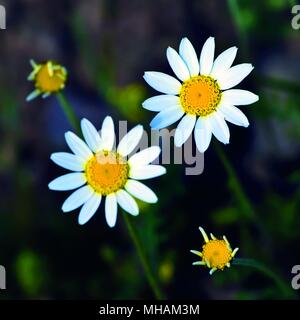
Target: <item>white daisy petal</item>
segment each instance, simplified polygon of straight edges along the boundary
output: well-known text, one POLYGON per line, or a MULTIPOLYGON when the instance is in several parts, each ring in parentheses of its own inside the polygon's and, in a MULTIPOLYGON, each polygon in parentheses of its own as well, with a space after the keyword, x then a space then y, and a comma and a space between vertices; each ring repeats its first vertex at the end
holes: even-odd
POLYGON ((87 201, 89 200, 89 199, 94 193, 91 187, 87 186, 84 186, 79 189, 75 191, 67 198, 63 204, 62 209, 63 212, 68 212, 76 209, 82 205, 87 201))
POLYGON ((82 119, 81 122, 81 129, 85 140, 87 144, 92 151, 96 153, 101 148, 102 142, 99 133, 90 121, 86 119, 82 119))
POLYGON ((176 79, 175 78, 163 73, 159 72, 145 72, 144 76, 143 76, 145 80, 151 87, 160 92, 168 94, 179 94, 181 87, 181 83, 176 79))
POLYGON ((40 95, 42 93, 37 89, 35 90, 29 94, 26 98, 26 101, 29 102, 31 101, 40 95))
POLYGON ((137 125, 124 136, 121 140, 116 151, 120 154, 124 157, 125 157, 129 154, 136 148, 140 141, 142 137, 143 133, 143 126, 141 125, 137 125))
POLYGON ((150 111, 154 111, 158 112, 169 107, 171 107, 175 105, 179 105, 180 103, 180 99, 178 96, 170 95, 164 95, 166 94, 162 95, 154 96, 144 101, 142 105, 144 106, 142 107, 150 111))
POLYGON ((136 202, 129 193, 124 190, 120 189, 116 194, 118 203, 121 208, 127 212, 133 215, 133 216, 137 216, 139 213, 139 208, 136 202))
POLYGON ((249 126, 249 122, 247 118, 243 112, 239 109, 234 106, 226 105, 224 104, 218 108, 223 114, 226 120, 236 125, 241 126, 247 127, 249 126))
POLYGON ((191 76, 197 76, 199 73, 200 68, 198 59, 194 48, 190 41, 186 38, 182 38, 179 48, 179 53, 182 58, 186 64, 189 70, 191 76))
POLYGON ((105 205, 105 215, 108 226, 112 228, 113 227, 115 226, 117 218, 117 201, 115 193, 111 193, 113 194, 109 194, 106 198, 105 205))
POLYGON ((159 200, 158 199, 154 192, 148 187, 142 183, 138 181, 132 180, 129 179, 126 184, 125 187, 125 188, 130 194, 139 199, 145 202, 150 203, 155 203, 159 200))
POLYGON ((50 182, 48 186, 51 190, 63 191, 72 190, 82 186, 86 182, 86 178, 84 173, 79 173, 75 172, 77 173, 70 173, 59 177, 50 182))
POLYGON ((178 78, 182 81, 184 81, 190 78, 190 74, 188 69, 185 63, 179 55, 173 48, 169 47, 167 50, 167 53, 166 53, 168 61, 173 71, 178 78))
POLYGON ((179 123, 175 132, 175 136, 174 138, 175 144, 177 147, 181 147, 184 144, 191 134, 194 128, 196 120, 196 115, 192 115, 188 114, 184 116, 179 123))
POLYGON ((255 94, 249 91, 245 90, 236 89, 232 89, 230 90, 224 91, 222 94, 222 104, 224 101, 224 104, 229 105, 246 105, 254 103, 258 101, 259 97, 255 94))
POLYGON ((99 207, 101 202, 102 196, 99 194, 94 193, 89 199, 83 206, 80 211, 78 218, 78 222, 81 226, 82 225, 86 223, 92 218, 99 207))
POLYGON ((212 132, 217 139, 221 142, 228 145, 230 136, 229 129, 224 118, 223 114, 216 111, 209 117, 209 122, 211 129, 212 132))
POLYGON ((200 74, 203 75, 209 75, 211 71, 213 64, 214 59, 215 43, 215 39, 212 37, 211 37, 207 39, 203 46, 200 57, 200 74))
POLYGON ((171 107, 164 110, 160 112, 154 117, 150 123, 151 128, 154 129, 158 130, 168 126, 174 123, 180 119, 183 116, 184 112, 180 105, 176 105, 178 106, 171 107))
POLYGON ((109 116, 107 116, 104 120, 102 125, 101 132, 102 146, 103 150, 111 151, 113 149, 114 145, 115 137, 114 124, 112 118, 109 116))
POLYGON ((67 143, 69 147, 72 151, 75 154, 83 160, 86 161, 93 155, 91 151, 85 143, 84 141, 83 141, 76 135, 72 132, 71 133, 70 131, 65 133, 65 138, 67 143))
POLYGON ((45 99, 51 95, 51 93, 47 92, 42 94, 42 98, 45 99))
POLYGON ((195 140, 197 148, 199 152, 204 153, 206 151, 209 146, 211 140, 212 134, 208 119, 199 117, 196 123, 194 133, 195 140))
POLYGON ((166 173, 166 169, 162 166, 158 165, 146 165, 148 166, 138 167, 134 167, 130 169, 129 177, 133 179, 140 180, 148 179, 156 177, 162 175, 166 173))
POLYGON ((238 48, 236 47, 232 47, 224 51, 215 59, 210 76, 216 79, 217 79, 226 71, 230 68, 236 56, 238 48))
POLYGON ((129 195, 126 191, 121 189, 116 193, 117 201, 121 208, 127 212, 134 216, 136 216, 139 214, 139 210, 138 206, 136 202, 131 195, 129 195))
POLYGON ((252 65, 247 63, 243 63, 230 68, 230 69, 225 72, 218 78, 218 82, 220 86, 221 90, 226 90, 231 88, 239 84, 244 78, 248 76, 253 69, 252 65))
POLYGON ((159 155, 161 151, 160 147, 156 146, 152 146, 152 147, 147 148, 133 155, 128 161, 128 162, 131 167, 138 166, 143 166, 147 165, 156 159, 159 155))
POLYGON ((50 158, 53 162, 62 167, 68 170, 75 171, 83 171, 84 169, 84 164, 82 160, 77 156, 73 154, 64 152, 59 152, 51 154, 50 158))

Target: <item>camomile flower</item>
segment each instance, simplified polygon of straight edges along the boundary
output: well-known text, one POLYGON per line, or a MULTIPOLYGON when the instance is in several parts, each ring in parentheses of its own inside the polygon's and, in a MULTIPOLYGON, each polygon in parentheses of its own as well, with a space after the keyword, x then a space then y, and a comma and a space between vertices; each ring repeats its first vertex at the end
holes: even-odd
POLYGON ((178 54, 174 49, 169 47, 166 53, 168 61, 173 71, 179 80, 169 75, 159 72, 145 72, 144 79, 154 89, 164 94, 152 97, 143 102, 143 107, 149 111, 159 112, 153 119, 150 124, 153 129, 162 129, 180 120, 175 133, 175 145, 178 147, 182 146, 193 132, 198 150, 202 152, 206 151, 210 143, 212 134, 221 142, 228 145, 230 135, 226 120, 236 125, 247 127, 249 123, 246 117, 236 106, 251 104, 259 100, 258 96, 247 90, 231 89, 239 84, 254 68, 248 62, 231 67, 238 51, 236 47, 232 47, 223 52, 214 61, 215 45, 215 39, 210 37, 203 46, 200 56, 200 60, 198 60, 194 47, 187 38, 183 38, 180 44, 178 54))
POLYGON ((50 190, 64 191, 77 189, 65 201, 62 206, 62 212, 68 212, 81 207, 78 219, 79 224, 84 224, 90 220, 100 206, 101 202, 105 202, 105 215, 107 223, 110 227, 114 227, 117 219, 117 204, 123 209, 135 217, 139 214, 139 209, 134 197, 148 203, 156 203, 158 199, 154 192, 144 184, 138 181, 153 178, 165 174, 166 170, 163 166, 149 164, 158 157, 161 151, 158 146, 153 146, 145 149, 133 155, 128 159, 128 155, 137 147, 143 134, 143 127, 138 125, 128 132, 121 140, 116 150, 113 149, 115 141, 115 135, 114 124, 112 118, 107 116, 102 123, 101 136, 88 119, 81 119, 81 129, 85 142, 72 132, 67 132, 65 135, 66 142, 73 153, 60 152, 51 154, 51 160, 61 167, 74 172, 61 176, 50 182, 49 186, 50 190))
POLYGON ((224 235, 222 239, 217 239, 211 232, 210 236, 211 238, 210 240, 203 228, 199 227, 200 232, 201 232, 205 242, 202 247, 202 251, 191 250, 191 252, 201 258, 201 260, 193 263, 193 265, 198 265, 207 266, 210 270, 210 275, 212 275, 215 271, 220 270, 224 270, 225 266, 230 267, 230 262, 234 257, 239 249, 238 248, 232 249, 226 237, 224 235))
POLYGON ((35 90, 28 95, 25 101, 30 101, 39 96, 40 94, 44 98, 48 97, 50 94, 58 92, 63 89, 64 89, 67 78, 67 70, 62 66, 52 61, 48 61, 41 64, 37 64, 34 60, 30 60, 30 63, 33 69, 28 78, 29 81, 33 81, 35 86, 35 90))

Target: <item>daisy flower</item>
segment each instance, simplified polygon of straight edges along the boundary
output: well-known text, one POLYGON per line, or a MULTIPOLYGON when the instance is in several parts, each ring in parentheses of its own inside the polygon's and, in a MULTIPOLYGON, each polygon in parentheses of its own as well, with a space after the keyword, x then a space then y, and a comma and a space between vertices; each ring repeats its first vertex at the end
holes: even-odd
POLYGON ((225 236, 221 239, 217 239, 211 232, 210 236, 211 238, 210 240, 203 228, 199 227, 200 232, 201 232, 205 242, 202 247, 202 251, 191 250, 191 253, 195 254, 201 258, 201 260, 193 263, 193 265, 200 265, 207 266, 210 270, 210 275, 212 275, 215 271, 220 270, 224 270, 225 266, 230 267, 230 262, 234 257, 239 249, 238 248, 232 249, 229 242, 225 236))
POLYGON ((175 133, 175 145, 178 147, 182 146, 192 133, 193 129, 197 147, 200 152, 206 151, 210 143, 212 134, 221 142, 228 145, 230 135, 226 120, 236 125, 247 127, 249 123, 245 115, 235 105, 247 105, 258 101, 258 96, 246 90, 230 89, 239 84, 253 69, 253 65, 245 63, 231 67, 238 51, 236 47, 232 47, 223 52, 214 61, 215 41, 211 36, 203 46, 200 56, 200 60, 198 60, 194 47, 187 38, 183 38, 180 44, 178 54, 174 49, 169 47, 166 53, 168 61, 173 71, 179 80, 169 75, 159 72, 145 72, 144 79, 151 87, 164 94, 152 97, 143 102, 143 107, 148 110, 158 112, 150 124, 153 129, 162 129, 180 120, 175 133))
POLYGON ((27 96, 26 101, 30 101, 40 95, 44 98, 48 97, 52 93, 58 92, 63 89, 64 89, 67 78, 67 70, 62 66, 52 61, 48 61, 41 64, 37 64, 34 60, 30 60, 30 63, 33 69, 28 78, 29 81, 33 81, 36 89, 27 96))
POLYGON ((163 166, 149 164, 158 157, 161 151, 158 146, 153 146, 145 149, 133 155, 128 159, 128 155, 137 147, 143 134, 143 127, 138 125, 128 132, 121 140, 116 150, 113 149, 115 141, 115 135, 114 124, 112 118, 107 116, 102 123, 101 136, 91 122, 86 119, 81 119, 81 129, 85 142, 72 132, 67 132, 65 135, 66 142, 73 153, 60 152, 51 154, 51 160, 61 167, 74 172, 63 175, 50 182, 49 189, 53 190, 62 191, 77 189, 65 201, 62 206, 62 212, 68 212, 74 210, 82 206, 78 219, 79 224, 83 225, 90 220, 105 197, 105 215, 107 223, 110 227, 115 227, 117 216, 117 203, 123 209, 135 217, 139 214, 139 209, 137 204, 133 197, 148 203, 156 203, 158 199, 154 192, 149 187, 136 180, 143 180, 153 178, 165 174, 166 170, 163 166))

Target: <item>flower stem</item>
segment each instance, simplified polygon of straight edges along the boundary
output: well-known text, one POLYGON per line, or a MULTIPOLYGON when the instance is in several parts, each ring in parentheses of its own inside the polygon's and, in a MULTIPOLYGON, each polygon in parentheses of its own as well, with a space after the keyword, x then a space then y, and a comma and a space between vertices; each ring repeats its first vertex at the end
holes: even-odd
POLYGON ((227 0, 228 7, 236 28, 238 33, 239 38, 241 45, 242 52, 245 58, 246 56, 247 58, 249 50, 247 38, 247 31, 245 28, 244 20, 242 14, 238 0, 227 0))
POLYGON ((250 267, 254 268, 259 271, 263 274, 267 276, 274 281, 274 282, 284 295, 284 297, 295 297, 295 295, 291 288, 283 281, 281 277, 268 267, 264 264, 253 259, 234 258, 232 262, 233 265, 236 265, 250 267))
POLYGON ((149 259, 147 257, 146 253, 142 244, 136 228, 131 218, 128 214, 123 214, 124 217, 128 231, 133 241, 138 254, 145 273, 150 286, 156 298, 156 299, 160 300, 164 299, 164 295, 161 290, 156 279, 156 278, 150 265, 149 259))
POLYGON ((229 160, 222 149, 219 144, 215 143, 215 148, 220 159, 223 164, 228 175, 229 181, 229 187, 235 196, 239 204, 243 214, 248 218, 252 220, 257 220, 256 217, 255 211, 243 188, 235 171, 229 160))
POLYGON ((68 101, 65 96, 62 92, 58 92, 56 95, 60 105, 66 117, 71 125, 76 131, 78 133, 80 133, 80 127, 78 119, 76 116, 72 106, 71 105, 68 101))

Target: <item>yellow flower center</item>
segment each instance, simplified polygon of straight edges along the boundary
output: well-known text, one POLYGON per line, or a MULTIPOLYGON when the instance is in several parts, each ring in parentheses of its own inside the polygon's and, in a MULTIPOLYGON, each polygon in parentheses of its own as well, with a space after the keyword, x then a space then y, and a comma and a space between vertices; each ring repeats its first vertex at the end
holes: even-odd
POLYGON ((221 91, 217 81, 210 77, 201 75, 193 77, 185 81, 182 86, 179 97, 183 108, 186 113, 199 116, 206 116, 212 113, 216 110, 221 99, 221 91))
POLYGON ((51 63, 53 62, 49 62, 42 65, 40 65, 40 67, 35 76, 35 85, 37 89, 44 93, 49 93, 56 92, 64 88, 67 76, 67 72, 66 72, 65 68, 57 64, 51 63))
POLYGON ((102 195, 107 195, 116 191, 124 187, 128 179, 129 171, 129 166, 126 160, 121 156, 117 153, 109 151, 101 151, 97 153, 87 162, 85 172, 88 184, 98 193, 102 195))
POLYGON ((210 240, 206 243, 203 246, 202 257, 203 261, 208 262, 211 268, 223 269, 226 265, 228 263, 229 263, 232 258, 232 252, 225 241, 226 240, 221 240, 215 239, 217 240, 210 240))

